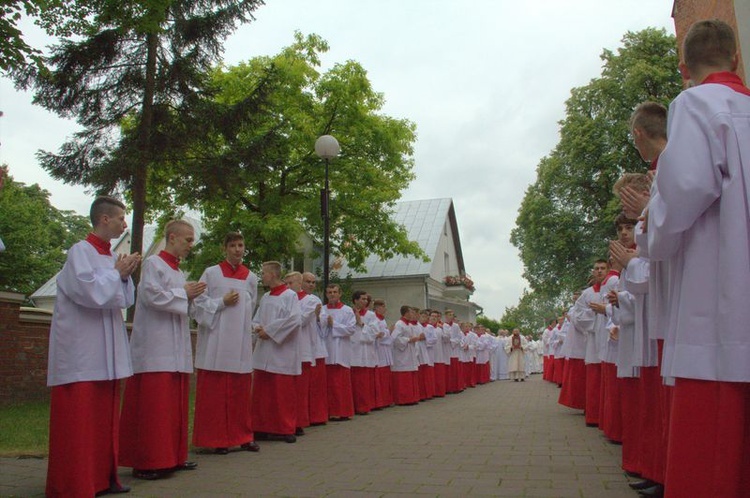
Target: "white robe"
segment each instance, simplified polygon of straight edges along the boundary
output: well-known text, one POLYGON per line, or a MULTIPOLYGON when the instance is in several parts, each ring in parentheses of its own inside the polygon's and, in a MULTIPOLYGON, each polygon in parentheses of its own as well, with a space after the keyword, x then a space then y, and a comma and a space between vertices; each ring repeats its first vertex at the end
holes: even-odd
POLYGON ((393 340, 386 321, 376 316, 377 319, 376 326, 378 333, 382 333, 384 335, 376 340, 378 355, 378 366, 380 367, 391 366, 393 362, 393 340))
POLYGON ((328 305, 324 305, 321 311, 320 318, 320 333, 325 343, 328 355, 326 359, 326 365, 339 365, 348 368, 351 366, 352 349, 351 343, 351 339, 355 332, 357 327, 354 312, 351 307, 344 305, 340 308, 329 308, 328 305), (333 317, 333 326, 328 326, 328 316, 333 317))
POLYGON ((158 254, 147 258, 142 265, 141 280, 139 285, 132 333, 130 341, 134 373, 155 372, 170 372, 193 373, 192 347, 189 324, 189 302, 184 287, 186 280, 182 271, 172 269, 158 254))
POLYGON ((57 294, 50 332, 48 366, 48 387, 82 381, 112 380, 131 376, 133 372, 127 335, 123 320, 122 309, 131 306, 134 300, 134 288, 132 280, 122 281, 119 272, 114 268, 116 256, 99 254, 89 242, 79 241, 68 251, 66 263, 57 278, 57 294))
POLYGON ((750 323, 750 214, 748 206, 750 198, 750 98, 720 84, 702 84, 681 93, 670 106, 668 121, 668 144, 659 159, 659 166, 649 206, 649 253, 652 260, 669 261, 669 316, 662 373, 666 376, 730 382, 750 382, 750 333, 745 325, 750 323))
POLYGON ((351 366, 370 368, 374 368, 378 366, 378 353, 376 345, 376 337, 379 330, 377 323, 377 317, 373 311, 368 310, 361 318, 363 326, 357 326, 351 340, 352 353, 351 366))
POLYGON ((220 266, 216 265, 206 269, 199 280, 207 284, 206 292, 194 299, 193 305, 193 316, 198 324, 198 336, 196 346, 195 367, 201 369, 244 374, 253 372, 252 349, 252 318, 257 298, 257 278, 251 271, 245 280, 224 277, 220 266), (235 291, 239 294, 238 302, 231 306, 225 306, 223 296, 231 291, 235 291))
POLYGON ((299 351, 299 333, 301 321, 301 312, 297 292, 287 289, 275 296, 270 292, 266 292, 261 299, 253 320, 253 325, 261 325, 270 338, 266 339, 256 338, 253 356, 253 364, 256 369, 275 374, 292 375, 301 375, 301 363, 299 351))
POLYGON ((401 319, 396 322, 392 333, 393 345, 393 363, 390 368, 394 372, 400 372, 417 371, 419 364, 415 344, 409 341, 415 334, 413 327, 401 319))
MULTIPOLYGON (((317 305, 321 303, 320 299, 316 296, 311 294, 305 294, 299 301, 301 316, 301 322, 299 334, 300 357, 300 361, 314 364, 317 357, 317 353, 320 346, 319 326, 315 312, 317 305)), ((325 358, 325 354, 321 357, 325 358)))
POLYGON ((508 355, 506 351, 505 346, 508 341, 508 337, 499 337, 496 339, 497 345, 495 349, 496 363, 496 380, 506 380, 509 378, 508 365, 508 355))

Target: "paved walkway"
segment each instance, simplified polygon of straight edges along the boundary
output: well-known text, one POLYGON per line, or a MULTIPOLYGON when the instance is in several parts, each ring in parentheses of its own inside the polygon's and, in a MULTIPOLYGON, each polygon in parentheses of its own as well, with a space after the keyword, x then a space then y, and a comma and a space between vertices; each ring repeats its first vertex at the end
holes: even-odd
MULTIPOLYGON (((199 463, 199 470, 179 473, 160 481, 142 481, 131 478, 129 469, 121 468, 122 482, 133 487, 129 497, 236 497, 244 496, 343 497, 473 496, 585 498, 619 497, 636 498, 636 494, 627 487, 627 479, 620 469, 620 447, 607 442, 597 429, 587 428, 580 413, 556 404, 559 389, 534 374, 526 383, 499 381, 441 399, 436 399, 410 407, 396 407, 325 426, 312 428, 294 444, 279 442, 261 442, 261 453, 235 452, 225 456, 200 454, 189 457, 199 463)), ((0 496, 32 497, 43 496, 47 460, 0 458, 0 496)))

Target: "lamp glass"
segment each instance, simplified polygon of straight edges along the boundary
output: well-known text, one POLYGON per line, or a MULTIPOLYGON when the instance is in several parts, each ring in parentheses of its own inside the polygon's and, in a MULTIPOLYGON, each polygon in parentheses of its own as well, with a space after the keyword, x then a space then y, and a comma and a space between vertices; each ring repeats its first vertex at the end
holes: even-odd
POLYGON ((318 156, 324 159, 333 159, 340 153, 340 147, 338 142, 332 135, 323 135, 316 140, 315 145, 315 151, 318 156))

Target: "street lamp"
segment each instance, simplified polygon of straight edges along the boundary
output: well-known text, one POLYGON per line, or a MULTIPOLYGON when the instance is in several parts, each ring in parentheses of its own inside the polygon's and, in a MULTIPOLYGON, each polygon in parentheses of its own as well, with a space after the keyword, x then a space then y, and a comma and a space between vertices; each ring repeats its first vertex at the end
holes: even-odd
POLYGON ((324 189, 320 191, 321 205, 321 213, 324 223, 324 244, 323 267, 323 301, 327 303, 326 292, 329 281, 330 238, 329 209, 330 192, 329 185, 329 164, 330 160, 338 156, 340 149, 338 141, 332 135, 323 135, 318 138, 315 143, 315 153, 325 161, 325 184, 324 189))

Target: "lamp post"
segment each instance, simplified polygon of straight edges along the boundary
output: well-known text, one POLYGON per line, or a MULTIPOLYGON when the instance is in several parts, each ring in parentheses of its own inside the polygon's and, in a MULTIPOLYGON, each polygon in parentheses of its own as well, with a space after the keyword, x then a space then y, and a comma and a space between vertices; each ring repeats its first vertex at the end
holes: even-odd
POLYGON ((321 197, 321 214, 324 224, 324 244, 323 267, 323 301, 326 302, 326 291, 329 281, 330 238, 329 209, 330 192, 329 185, 329 162, 339 154, 340 148, 338 141, 332 135, 323 135, 318 138, 315 143, 315 153, 325 161, 325 184, 324 189, 320 191, 321 197))

